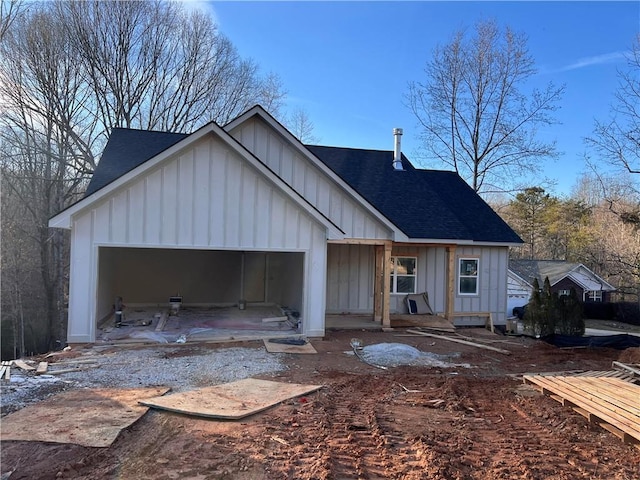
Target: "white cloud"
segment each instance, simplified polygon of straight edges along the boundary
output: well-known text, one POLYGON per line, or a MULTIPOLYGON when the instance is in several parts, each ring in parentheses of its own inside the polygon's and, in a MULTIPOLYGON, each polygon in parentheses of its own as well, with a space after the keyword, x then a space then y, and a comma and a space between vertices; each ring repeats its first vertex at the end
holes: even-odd
POLYGON ((214 8, 214 3, 210 0, 177 0, 184 6, 187 11, 195 10, 199 10, 204 13, 210 15, 217 24, 217 20, 214 8))
POLYGON ((625 58, 625 52, 612 52, 609 53, 582 58, 573 63, 560 68, 559 71, 568 71, 603 64, 611 63, 616 62, 625 58))

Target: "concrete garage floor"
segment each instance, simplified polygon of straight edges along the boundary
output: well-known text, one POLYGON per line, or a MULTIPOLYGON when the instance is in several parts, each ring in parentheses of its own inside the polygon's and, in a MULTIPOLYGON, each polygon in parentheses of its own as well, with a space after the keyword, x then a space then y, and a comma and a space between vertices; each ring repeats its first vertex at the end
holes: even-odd
POLYGON ((286 321, 263 322, 263 319, 283 317, 287 316, 279 306, 248 306, 243 310, 235 307, 206 308, 200 307, 182 307, 176 315, 169 315, 163 329, 156 331, 163 309, 157 307, 131 308, 125 309, 121 327, 115 327, 115 317, 109 318, 99 325, 96 337, 97 342, 112 343, 155 343, 179 343, 218 340, 245 340, 276 337, 285 337, 299 334, 297 321, 291 314, 286 321))

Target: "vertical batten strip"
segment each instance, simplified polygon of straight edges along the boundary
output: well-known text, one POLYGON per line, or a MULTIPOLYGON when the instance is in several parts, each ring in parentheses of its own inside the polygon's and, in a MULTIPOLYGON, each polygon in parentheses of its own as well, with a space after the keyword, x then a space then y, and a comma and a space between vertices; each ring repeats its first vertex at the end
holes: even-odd
POLYGON ((207 144, 207 158, 208 170, 207 193, 208 202, 207 203, 207 219, 208 223, 207 232, 207 243, 210 247, 213 242, 213 235, 212 231, 213 227, 212 213, 213 193, 213 175, 214 166, 212 148, 212 142, 210 139, 207 144))
POLYGON ((197 154, 196 156, 197 149, 193 148, 191 152, 191 164, 192 166, 191 179, 191 232, 190 245, 195 245, 196 241, 196 222, 197 224, 196 215, 196 199, 198 198, 197 185, 198 170, 199 168, 197 162, 197 154))

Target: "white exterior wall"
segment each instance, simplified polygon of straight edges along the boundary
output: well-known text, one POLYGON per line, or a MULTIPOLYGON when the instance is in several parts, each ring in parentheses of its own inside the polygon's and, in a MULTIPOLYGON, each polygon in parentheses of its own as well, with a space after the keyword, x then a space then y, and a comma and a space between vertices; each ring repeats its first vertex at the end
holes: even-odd
POLYGON ((391 239, 391 231, 351 197, 338 185, 315 165, 302 155, 278 133, 260 119, 254 117, 244 122, 229 133, 264 162, 289 185, 303 196, 309 202, 344 231, 348 238, 391 239))
MULTIPOLYGON (((418 257, 417 272, 417 284, 416 293, 428 292, 430 305, 435 314, 443 314, 445 309, 447 290, 446 274, 447 268, 447 263, 446 248, 437 246, 431 247, 419 246, 421 247, 394 247, 392 250, 392 256, 410 257, 418 257)), ((407 294, 390 294, 390 312, 400 314, 409 313, 404 301, 407 294)))
POLYGON ((507 316, 512 316, 513 308, 523 306, 528 303, 532 292, 530 286, 524 285, 521 281, 509 274, 508 277, 508 289, 507 312, 507 316))
MULTIPOLYGON (((327 313, 373 313, 373 286, 375 270, 372 246, 328 244, 327 300, 327 313)), ((492 312, 495 325, 506 323, 508 247, 457 247, 455 265, 457 270, 459 257, 478 258, 480 270, 479 283, 479 296, 462 296, 457 294, 458 277, 456 271, 455 284, 456 291, 454 311, 458 313, 467 312, 492 312)), ((446 248, 442 246, 404 246, 392 248, 392 256, 417 257, 417 293, 427 292, 431 306, 435 313, 441 315, 445 313, 447 297, 447 272, 448 264, 446 248)), ((390 294, 390 313, 408 313, 404 300, 405 294, 390 294)), ((485 319, 478 317, 457 317, 454 322, 458 325, 484 325, 485 319)))
POLYGON ((304 253, 303 333, 310 336, 324 335, 324 312, 327 229, 313 219, 265 177, 213 135, 208 135, 185 150, 116 190, 102 202, 79 212, 72 219, 71 271, 68 340, 72 343, 95 341, 96 317, 98 251, 98 246, 151 247, 233 250, 287 251, 304 253))
MULTIPOLYGON (((492 313, 494 324, 502 325, 506 323, 508 261, 508 247, 469 247, 457 247, 455 266, 456 270, 455 285, 456 291, 454 312, 488 312, 492 313), (458 275, 459 264, 458 258, 479 258, 479 295, 458 295, 457 291, 459 282, 458 275)), ((484 325, 485 319, 474 317, 458 317, 455 321, 455 325, 484 325)))

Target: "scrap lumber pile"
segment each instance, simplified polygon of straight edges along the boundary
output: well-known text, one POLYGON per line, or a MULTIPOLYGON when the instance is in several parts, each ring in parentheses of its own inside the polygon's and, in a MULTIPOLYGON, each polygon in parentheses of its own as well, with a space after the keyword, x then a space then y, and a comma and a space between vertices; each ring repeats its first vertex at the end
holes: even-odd
POLYGON ((1 365, 0 366, 0 379, 6 380, 10 380, 11 371, 10 373, 10 371, 13 361, 2 361, 1 365))
POLYGON ((10 370, 12 366, 17 367, 24 373, 37 376, 46 374, 51 375, 55 375, 81 371, 99 367, 98 360, 94 358, 86 358, 82 359, 78 359, 60 360, 54 363, 46 361, 23 360, 19 359, 8 361, 3 361, 0 367, 0 379, 10 381, 11 372, 10 370))
POLYGON ((553 374, 524 375, 523 379, 525 383, 536 385, 542 393, 571 408, 582 415, 591 423, 599 426, 609 431, 627 443, 631 443, 640 449, 640 374, 640 370, 630 366, 614 362, 614 370, 606 372, 583 372, 571 375, 553 374))

